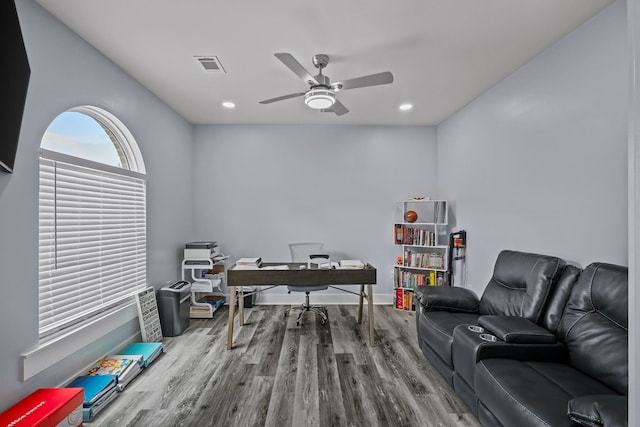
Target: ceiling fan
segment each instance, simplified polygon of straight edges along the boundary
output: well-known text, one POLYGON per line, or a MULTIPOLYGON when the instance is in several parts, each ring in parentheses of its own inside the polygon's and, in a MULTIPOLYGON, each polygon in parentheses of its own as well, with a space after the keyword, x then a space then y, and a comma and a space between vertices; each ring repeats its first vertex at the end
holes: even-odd
POLYGON ((312 61, 315 67, 319 70, 317 76, 312 76, 290 53, 276 53, 275 56, 285 65, 306 83, 310 85, 310 89, 305 92, 294 93, 265 100, 259 102, 262 104, 267 104, 292 98, 304 96, 305 104, 311 108, 320 110, 324 112, 333 112, 339 116, 350 112, 336 97, 336 93, 340 91, 378 85, 388 84, 393 82, 393 76, 391 72, 383 72, 331 83, 328 76, 323 75, 322 70, 329 64, 329 56, 325 54, 317 54, 312 57, 312 61))

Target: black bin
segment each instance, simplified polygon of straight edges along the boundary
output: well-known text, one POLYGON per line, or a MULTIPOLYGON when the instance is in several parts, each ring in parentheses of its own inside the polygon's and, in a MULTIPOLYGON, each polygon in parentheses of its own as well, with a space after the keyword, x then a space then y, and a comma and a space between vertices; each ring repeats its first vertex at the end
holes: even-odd
MULTIPOLYGON (((248 293, 253 293, 256 289, 252 287, 245 287, 247 286, 243 287, 243 292, 245 293, 244 298, 244 303, 243 307, 246 308, 252 308, 253 306, 254 298, 255 294, 247 295, 245 294, 248 293)), ((238 306, 238 300, 236 300, 236 306, 238 306)))
POLYGON ((157 298, 161 327, 163 332, 163 336, 170 337, 179 335, 190 325, 190 311, 191 283, 184 281, 180 281, 169 286, 161 288, 158 292, 157 298))

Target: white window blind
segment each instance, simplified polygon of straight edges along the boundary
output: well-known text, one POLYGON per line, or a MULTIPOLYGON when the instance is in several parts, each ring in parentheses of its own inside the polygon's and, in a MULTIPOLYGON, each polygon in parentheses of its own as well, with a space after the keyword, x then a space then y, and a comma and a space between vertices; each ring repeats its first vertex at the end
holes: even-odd
POLYGON ((97 313, 118 307, 131 301, 132 295, 146 288, 146 207, 145 180, 125 170, 121 173, 105 171, 103 166, 87 167, 90 162, 79 165, 41 157, 40 162, 39 249, 39 327, 41 339, 63 329, 80 324, 97 313))

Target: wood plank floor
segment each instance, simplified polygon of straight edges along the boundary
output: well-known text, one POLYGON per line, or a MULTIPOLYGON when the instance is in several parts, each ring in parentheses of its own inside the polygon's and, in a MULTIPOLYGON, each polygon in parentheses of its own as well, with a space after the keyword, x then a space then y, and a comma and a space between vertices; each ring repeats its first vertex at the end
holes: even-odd
POLYGON ((236 316, 233 351, 226 351, 226 338, 228 311, 224 308, 215 313, 213 319, 192 319, 190 327, 179 337, 165 338, 166 353, 134 380, 90 425, 119 427, 176 426, 453 426, 477 427, 478 423, 448 385, 423 357, 416 343, 415 314, 396 310, 389 306, 374 306, 376 346, 370 348, 366 312, 362 326, 356 323, 357 306, 328 306, 329 322, 323 326, 315 314, 307 313, 300 328, 296 326, 297 311, 291 311, 289 306, 260 306, 245 310, 245 326, 239 327, 236 316))

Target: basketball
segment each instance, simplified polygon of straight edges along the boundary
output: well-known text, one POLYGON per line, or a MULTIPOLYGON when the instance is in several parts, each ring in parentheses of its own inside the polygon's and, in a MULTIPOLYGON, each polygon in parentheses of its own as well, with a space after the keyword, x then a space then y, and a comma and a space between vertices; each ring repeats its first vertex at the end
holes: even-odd
POLYGON ((405 221, 411 223, 415 222, 416 221, 418 217, 416 212, 412 210, 409 210, 405 212, 404 217, 405 221))

